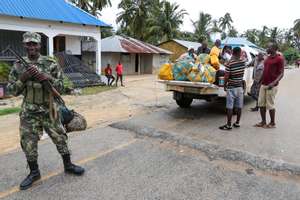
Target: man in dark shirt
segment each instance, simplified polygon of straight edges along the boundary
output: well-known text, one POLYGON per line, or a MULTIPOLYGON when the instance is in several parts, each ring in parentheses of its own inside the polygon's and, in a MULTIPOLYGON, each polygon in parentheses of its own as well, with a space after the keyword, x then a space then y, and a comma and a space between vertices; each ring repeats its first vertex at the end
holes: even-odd
POLYGON ((258 106, 260 107, 260 112, 262 121, 254 126, 258 127, 269 128, 276 128, 275 117, 275 97, 277 93, 279 82, 283 77, 284 73, 284 60, 281 55, 277 53, 278 49, 278 45, 274 43, 269 43, 268 45, 267 52, 269 55, 264 63, 264 70, 261 82, 262 84, 259 94, 258 106), (270 117, 271 121, 267 126, 266 120, 266 110, 269 110, 270 117))
POLYGON ((232 129, 232 119, 233 109, 236 108, 237 110, 237 119, 235 123, 233 125, 236 129, 240 127, 240 119, 241 117, 244 98, 243 78, 244 74, 245 67, 245 63, 244 61, 240 59, 241 55, 241 48, 239 47, 234 47, 232 57, 226 67, 225 78, 224 90, 227 91, 226 103, 227 113, 227 124, 220 127, 218 127, 222 130, 230 130, 232 129))
POLYGON ((206 41, 204 41, 200 44, 202 45, 197 49, 197 55, 204 54, 209 54, 210 52, 210 48, 209 50, 208 45, 206 41))

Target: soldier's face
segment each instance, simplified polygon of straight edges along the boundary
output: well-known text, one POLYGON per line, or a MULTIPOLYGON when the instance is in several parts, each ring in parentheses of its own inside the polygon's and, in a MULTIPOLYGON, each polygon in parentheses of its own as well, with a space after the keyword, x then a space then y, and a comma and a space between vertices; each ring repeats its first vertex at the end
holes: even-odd
POLYGON ((35 56, 39 54, 40 53, 40 49, 41 47, 39 43, 31 42, 27 42, 29 43, 25 43, 24 46, 27 52, 28 56, 35 56))

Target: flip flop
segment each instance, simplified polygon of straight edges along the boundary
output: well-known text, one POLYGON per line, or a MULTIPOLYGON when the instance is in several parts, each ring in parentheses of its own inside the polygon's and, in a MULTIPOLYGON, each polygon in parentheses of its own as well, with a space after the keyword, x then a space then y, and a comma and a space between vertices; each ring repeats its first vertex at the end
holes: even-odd
POLYGON ((263 128, 265 128, 267 125, 260 122, 260 123, 255 124, 254 127, 263 128))
POLYGON ((233 129, 232 128, 232 127, 226 124, 227 125, 224 125, 220 127, 219 128, 219 129, 228 131, 233 129))
POLYGON ((236 123, 235 124, 234 122, 233 127, 238 128, 240 128, 240 124, 236 123))
POLYGON ((267 126, 263 128, 272 129, 276 128, 276 124, 267 124, 269 125, 265 125, 267 126))

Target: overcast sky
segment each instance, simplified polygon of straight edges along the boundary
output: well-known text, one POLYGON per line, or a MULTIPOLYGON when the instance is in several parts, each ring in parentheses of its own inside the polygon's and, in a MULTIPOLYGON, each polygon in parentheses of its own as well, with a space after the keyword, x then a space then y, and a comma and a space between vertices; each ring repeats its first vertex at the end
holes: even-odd
MULTIPOLYGON (((181 29, 187 31, 193 31, 193 28, 191 24, 191 20, 197 20, 200 11, 211 14, 216 20, 227 12, 230 13, 234 22, 233 24, 240 33, 248 29, 256 28, 257 29, 261 29, 263 25, 270 27, 288 28, 292 27, 295 19, 300 18, 300 0, 250 0, 246 1, 232 0, 211 0, 207 1, 201 0, 168 0, 171 2, 176 2, 189 13, 185 18, 181 29)), ((112 25, 116 28, 115 18, 120 11, 116 8, 120 1, 121 0, 111 0, 113 6, 103 10, 100 19, 112 25)))

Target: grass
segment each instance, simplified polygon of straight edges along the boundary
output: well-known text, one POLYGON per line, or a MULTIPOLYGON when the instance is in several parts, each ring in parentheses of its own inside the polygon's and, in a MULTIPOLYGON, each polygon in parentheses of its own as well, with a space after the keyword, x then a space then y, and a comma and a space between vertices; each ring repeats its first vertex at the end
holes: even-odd
POLYGON ((114 86, 94 86, 96 87, 91 87, 83 88, 82 91, 81 95, 92 95, 107 91, 114 89, 116 89, 116 87, 114 86))
POLYGON ((17 107, 13 107, 15 108, 10 108, 0 109, 0 116, 7 115, 20 112, 21 110, 21 108, 17 107))

